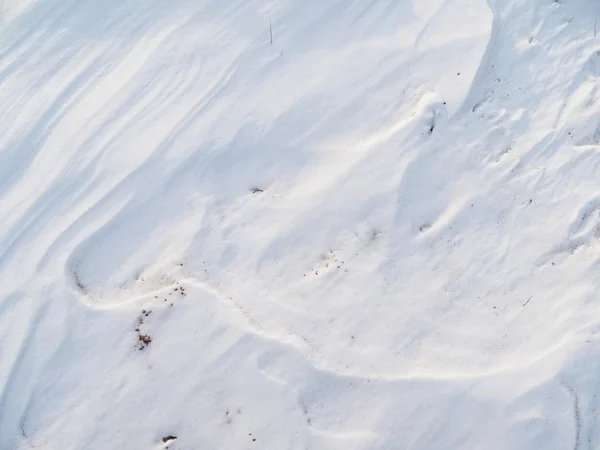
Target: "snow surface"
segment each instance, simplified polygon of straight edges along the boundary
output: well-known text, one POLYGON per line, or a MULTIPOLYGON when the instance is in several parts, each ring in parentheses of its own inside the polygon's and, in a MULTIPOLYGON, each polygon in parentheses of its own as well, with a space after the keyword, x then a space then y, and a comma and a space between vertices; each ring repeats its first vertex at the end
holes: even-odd
POLYGON ((600 3, 587 0, 3 0, 0 15, 0 450, 195 449, 389 449, 582 450, 600 447, 600 304, 597 293, 600 276, 600 38, 595 30, 600 3))

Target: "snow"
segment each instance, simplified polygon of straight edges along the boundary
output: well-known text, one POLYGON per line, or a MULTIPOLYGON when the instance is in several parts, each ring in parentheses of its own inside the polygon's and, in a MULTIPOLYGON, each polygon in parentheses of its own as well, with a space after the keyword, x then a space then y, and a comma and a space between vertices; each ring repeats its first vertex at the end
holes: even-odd
POLYGON ((600 401, 600 306, 597 293, 600 270, 600 41, 596 25, 600 6, 593 0, 231 0, 3 0, 0 11, 0 450, 43 449, 113 449, 468 450, 591 449, 600 445, 597 417, 600 401))

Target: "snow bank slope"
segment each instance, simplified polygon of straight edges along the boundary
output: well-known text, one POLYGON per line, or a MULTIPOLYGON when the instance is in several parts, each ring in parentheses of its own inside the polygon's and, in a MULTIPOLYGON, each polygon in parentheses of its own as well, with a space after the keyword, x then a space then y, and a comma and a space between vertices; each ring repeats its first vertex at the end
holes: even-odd
POLYGON ((600 441, 596 427, 599 313, 596 291, 600 258, 600 198, 598 190, 600 39, 594 32, 597 1, 555 2, 544 0, 382 0, 274 1, 110 0, 3 2, 0 50, 0 449, 362 449, 593 449, 600 441))

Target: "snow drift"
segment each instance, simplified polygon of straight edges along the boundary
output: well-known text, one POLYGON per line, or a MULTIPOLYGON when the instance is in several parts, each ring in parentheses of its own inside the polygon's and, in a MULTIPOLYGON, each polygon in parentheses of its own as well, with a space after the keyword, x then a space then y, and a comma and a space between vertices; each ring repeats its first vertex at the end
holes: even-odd
POLYGON ((599 121, 600 42, 595 32, 596 2, 424 0, 122 1, 9 0, 2 4, 0 46, 0 449, 395 449, 593 449, 600 440, 595 419, 600 305, 595 291, 600 264, 599 121))

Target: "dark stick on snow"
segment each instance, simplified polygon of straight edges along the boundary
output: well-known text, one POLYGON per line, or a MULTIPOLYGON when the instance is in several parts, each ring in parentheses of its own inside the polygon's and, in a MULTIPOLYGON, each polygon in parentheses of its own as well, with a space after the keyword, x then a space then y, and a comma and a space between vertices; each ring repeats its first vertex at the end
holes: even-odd
POLYGON ((273 40, 272 25, 272 21, 270 21, 270 43, 273 44, 273 40))
POLYGON ((524 307, 531 301, 532 297, 532 294, 524 305, 523 303, 523 307, 524 307))

